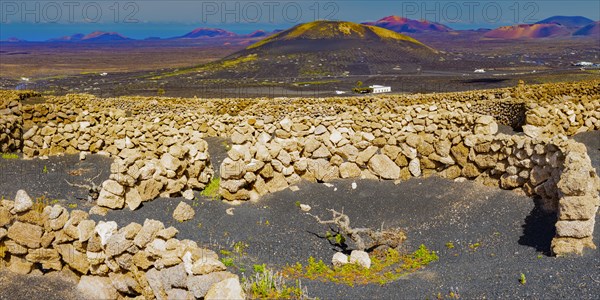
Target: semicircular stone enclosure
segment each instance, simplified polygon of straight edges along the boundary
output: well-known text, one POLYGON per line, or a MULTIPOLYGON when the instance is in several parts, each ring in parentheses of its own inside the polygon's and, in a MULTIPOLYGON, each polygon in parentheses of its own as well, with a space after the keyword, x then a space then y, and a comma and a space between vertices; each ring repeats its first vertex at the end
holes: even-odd
MULTIPOLYGON (((224 199, 232 201, 255 200, 268 193, 275 193, 302 181, 325 182, 341 178, 360 178, 384 180, 403 180, 434 175, 456 180, 473 180, 486 185, 522 192, 540 199, 544 210, 557 214, 556 235, 552 241, 552 252, 558 256, 582 252, 584 248, 596 248, 592 239, 599 199, 600 181, 592 165, 585 146, 569 138, 576 133, 600 130, 600 80, 572 83, 529 85, 521 84, 511 88, 453 93, 356 97, 348 98, 194 99, 143 97, 100 98, 90 95, 42 96, 33 92, 0 91, 1 136, 0 145, 2 152, 22 152, 25 158, 66 154, 97 153, 113 157, 110 177, 103 185, 96 205, 112 209, 136 209, 141 203, 158 197, 187 196, 194 190, 203 190, 215 175, 214 168, 219 168, 221 178, 219 192, 224 199), (228 137, 233 144, 221 166, 211 166, 206 137, 228 137), (509 134, 499 133, 499 128, 513 127, 509 134)), ((9 229, 13 222, 2 226, 9 229)))

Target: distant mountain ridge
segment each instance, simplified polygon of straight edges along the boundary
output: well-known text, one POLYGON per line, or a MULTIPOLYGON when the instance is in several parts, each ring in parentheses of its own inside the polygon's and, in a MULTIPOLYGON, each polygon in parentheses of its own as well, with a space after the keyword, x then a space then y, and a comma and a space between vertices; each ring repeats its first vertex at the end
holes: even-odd
POLYGON ((580 16, 554 16, 545 19, 536 23, 537 24, 556 24, 561 25, 567 27, 583 27, 595 22, 593 20, 580 16))
POLYGON ((569 36, 571 32, 567 27, 557 24, 550 23, 552 24, 522 24, 510 26, 504 26, 490 31, 484 34, 484 38, 503 39, 524 39, 545 38, 565 36, 569 36))
POLYGON ((580 16, 554 16, 532 24, 521 24, 499 27, 484 34, 483 38, 500 39, 524 39, 551 38, 575 36, 594 36, 598 35, 598 24, 600 21, 596 21, 580 16))
POLYGON ((572 34, 575 36, 586 36, 595 37, 600 39, 600 21, 597 21, 581 28, 572 34))
MULTIPOLYGON (((582 16, 553 16, 540 21, 534 24, 517 24, 510 26, 504 26, 493 29, 465 30, 455 30, 443 24, 424 20, 416 20, 392 15, 380 19, 374 22, 365 22, 361 25, 375 26, 399 33, 417 34, 421 33, 434 34, 441 33, 456 34, 462 32, 478 32, 485 33, 482 38, 499 39, 524 39, 547 38, 574 36, 593 36, 597 34, 598 22, 582 16)), ((198 39, 216 39, 216 41, 229 39, 249 39, 238 43, 248 43, 260 38, 272 36, 284 30, 276 30, 269 32, 262 30, 257 30, 248 34, 241 34, 218 28, 211 28, 199 27, 183 35, 166 38, 155 37, 143 39, 135 39, 127 37, 117 32, 96 31, 88 34, 79 33, 46 40, 46 42, 110 42, 146 40, 150 41, 162 39, 170 40, 181 39, 191 40, 198 39)), ((28 41, 14 37, 5 41, 18 42, 26 42, 28 41)))
MULTIPOLYGON (((263 30, 257 30, 248 34, 239 34, 229 31, 217 28, 197 28, 181 36, 172 37, 167 39, 192 39, 215 38, 256 38, 265 37, 273 34, 276 32, 267 32, 263 30)), ((122 35, 116 32, 97 31, 87 34, 79 33, 46 40, 48 42, 72 42, 95 41, 99 42, 112 41, 132 41, 136 40, 122 35)), ((148 37, 142 40, 159 40, 159 37, 148 37)))
POLYGON ((48 41, 80 41, 85 35, 81 33, 79 33, 75 34, 66 36, 61 36, 63 37, 49 39, 48 41))
POLYGON ((81 33, 73 34, 74 35, 65 36, 47 40, 53 42, 60 42, 58 41, 67 42, 90 41, 100 42, 115 41, 121 41, 134 40, 124 36, 116 32, 95 31, 89 34, 85 35, 81 33))
POLYGON ((430 32, 446 32, 453 31, 453 29, 445 25, 438 23, 425 20, 414 20, 402 17, 396 16, 388 16, 374 22, 366 22, 361 24, 368 25, 380 27, 400 33, 407 33, 430 32))
POLYGON ((192 31, 182 36, 175 38, 204 38, 225 37, 232 37, 237 36, 237 34, 229 31, 217 28, 197 28, 192 31))

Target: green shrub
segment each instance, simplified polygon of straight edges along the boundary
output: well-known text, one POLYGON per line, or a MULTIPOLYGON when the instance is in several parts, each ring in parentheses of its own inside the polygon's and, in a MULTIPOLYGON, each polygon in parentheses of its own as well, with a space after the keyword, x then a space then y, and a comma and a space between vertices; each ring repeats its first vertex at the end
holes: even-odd
POLYGON ((234 259, 230 257, 223 257, 222 259, 221 257, 221 262, 227 267, 232 267, 236 264, 234 264, 234 259))
POLYGON ((414 272, 439 259, 436 253, 427 249, 423 244, 416 251, 410 254, 400 254, 397 250, 389 249, 383 254, 378 256, 372 255, 371 259, 372 263, 370 268, 364 268, 357 264, 346 264, 340 267, 332 267, 325 263, 321 260, 317 261, 313 256, 309 258, 305 267, 299 262, 292 266, 286 266, 283 271, 284 276, 294 278, 307 278, 313 280, 318 280, 344 284, 351 286, 358 285, 372 284, 373 283, 383 285, 396 280, 405 275, 414 272))
POLYGON ((19 158, 17 154, 15 153, 2 153, 1 155, 2 159, 7 159, 5 160, 13 159, 17 159, 19 158))
POLYGON ((267 268, 265 264, 260 265, 254 265, 254 275, 248 278, 244 276, 242 280, 243 289, 246 293, 248 298, 253 299, 308 299, 307 293, 305 288, 303 288, 300 281, 296 280, 294 285, 288 285, 281 273, 277 273, 267 268))
POLYGON ((523 285, 525 285, 527 281, 526 282, 526 277, 524 273, 521 273, 520 276, 519 282, 523 285))
POLYGON ((221 197, 219 193, 220 179, 219 177, 213 177, 206 187, 205 188, 205 189, 200 192, 200 195, 211 198, 211 199, 215 200, 219 200, 221 197))

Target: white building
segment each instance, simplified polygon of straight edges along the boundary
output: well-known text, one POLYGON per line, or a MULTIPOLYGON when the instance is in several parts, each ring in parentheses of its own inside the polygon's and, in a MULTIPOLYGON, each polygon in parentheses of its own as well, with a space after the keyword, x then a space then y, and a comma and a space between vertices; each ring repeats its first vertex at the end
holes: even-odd
POLYGON ((370 87, 373 91, 372 93, 376 94, 377 93, 382 93, 391 92, 391 87, 387 86, 375 85, 370 86, 370 87))

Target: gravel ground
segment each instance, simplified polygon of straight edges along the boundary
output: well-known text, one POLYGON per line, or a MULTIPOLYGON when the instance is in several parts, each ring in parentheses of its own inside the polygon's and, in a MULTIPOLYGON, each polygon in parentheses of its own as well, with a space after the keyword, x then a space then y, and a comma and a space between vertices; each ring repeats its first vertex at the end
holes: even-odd
POLYGON ((0 270, 0 299, 13 300, 27 300, 43 298, 46 300, 69 300, 86 299, 78 293, 73 282, 67 280, 62 277, 55 275, 22 275, 2 270, 0 270))
POLYGON ((77 204, 79 209, 90 208, 94 206, 85 200, 88 194, 87 189, 69 186, 69 183, 82 185, 90 183, 86 180, 96 178, 92 181, 99 185, 109 177, 111 159, 100 155, 89 155, 86 160, 80 161, 78 155, 67 155, 60 157, 53 157, 47 160, 35 159, 30 160, 14 159, 0 159, 0 195, 12 200, 19 189, 25 189, 33 199, 44 196, 51 202, 56 202, 65 206, 69 204, 77 204))
MULTIPOLYGON (((463 298, 542 298, 597 299, 600 294, 600 251, 587 251, 582 257, 554 258, 548 256, 549 244, 554 232, 546 228, 554 221, 536 208, 534 199, 512 192, 486 187, 470 182, 458 183, 435 177, 425 179, 414 179, 398 184, 368 180, 338 180, 330 187, 320 184, 301 183, 297 192, 287 190, 265 197, 257 203, 246 203, 236 206, 198 196, 199 200, 190 202, 196 211, 196 218, 181 224, 172 219, 171 214, 181 199, 158 199, 148 202, 134 212, 128 210, 112 211, 105 217, 93 216, 95 220, 114 220, 121 226, 133 221, 141 223, 147 218, 157 219, 180 230, 178 237, 192 239, 212 249, 230 249, 235 242, 248 244, 245 255, 237 258, 231 270, 242 275, 241 268, 251 269, 252 265, 264 263, 276 269, 295 262, 304 262, 311 256, 329 262, 335 250, 326 240, 319 238, 327 229, 299 210, 295 201, 311 205, 313 214, 328 217, 327 208, 343 209, 349 215, 354 226, 385 227, 400 227, 406 230, 408 238, 404 246, 410 252, 422 244, 438 252, 440 259, 423 270, 386 285, 347 286, 316 281, 302 280, 310 295, 325 299, 412 299, 434 298, 439 293, 447 296, 452 290, 463 298), (519 279, 521 273, 526 275, 527 285, 520 285, 519 279), (444 245, 452 241, 455 248, 449 249, 444 245), (233 217, 225 212, 233 207, 233 217), (357 182, 357 189, 351 189, 352 182, 357 182), (470 247, 478 242, 480 247, 470 247)), ((34 190, 65 202, 87 204, 75 198, 85 195, 85 191, 70 188, 62 179, 66 177, 75 181, 95 176, 100 169, 107 178, 110 160, 97 156, 89 156, 82 167, 77 157, 66 157, 27 161, 16 160, 0 161, 4 178, 0 184, 1 194, 14 196, 18 188, 34 190), (68 175, 68 171, 85 167, 93 169, 81 176, 68 175), (41 172, 44 165, 50 170, 47 174, 41 172)), ((0 299, 29 299, 37 292, 61 298, 77 297, 71 283, 46 284, 46 277, 27 277, 27 291, 22 289, 23 280, 6 280, 8 274, 0 273, 0 299)), ((600 131, 578 135, 575 139, 586 144, 594 166, 600 170, 600 131)), ((224 151, 218 149, 221 139, 209 140, 214 164, 222 160, 224 151)), ((594 241, 600 241, 600 226, 597 222, 594 241)))

